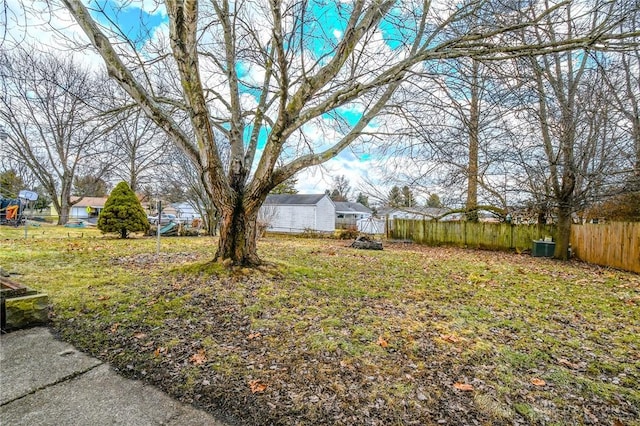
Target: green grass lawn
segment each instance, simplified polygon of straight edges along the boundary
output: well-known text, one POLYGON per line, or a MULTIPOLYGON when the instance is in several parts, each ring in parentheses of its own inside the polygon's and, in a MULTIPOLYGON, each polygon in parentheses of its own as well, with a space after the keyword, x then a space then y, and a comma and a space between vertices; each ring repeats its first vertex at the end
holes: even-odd
POLYGON ((607 424, 640 425, 640 276, 574 262, 566 263, 516 254, 385 244, 385 251, 360 251, 348 248, 345 241, 268 237, 259 242, 259 253, 271 266, 260 270, 228 269, 209 263, 217 243, 210 237, 163 238, 160 257, 155 254, 156 239, 142 237, 125 240, 104 238, 95 230, 51 227, 33 228, 26 240, 22 229, 1 228, 0 233, 0 266, 14 273, 12 279, 49 293, 52 303, 52 325, 63 339, 117 367, 123 374, 153 383, 181 399, 227 417, 239 424, 468 424, 607 424))

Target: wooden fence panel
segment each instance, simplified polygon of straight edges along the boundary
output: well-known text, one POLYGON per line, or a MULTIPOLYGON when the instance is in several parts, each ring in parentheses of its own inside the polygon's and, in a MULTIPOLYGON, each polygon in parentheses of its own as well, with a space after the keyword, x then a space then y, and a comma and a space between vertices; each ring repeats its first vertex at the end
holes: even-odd
POLYGON ((395 219, 388 232, 388 237, 394 239, 411 240, 417 243, 432 245, 438 245, 447 244, 477 248, 505 250, 514 249, 521 251, 532 248, 532 241, 542 239, 547 236, 556 237, 556 230, 554 225, 516 225, 493 223, 446 222, 404 219, 395 219))
POLYGON ((640 273, 640 223, 613 222, 605 224, 595 224, 573 225, 571 231, 571 244, 576 256, 582 260, 591 263, 623 269, 640 273))
MULTIPOLYGON (((388 238, 394 239, 411 240, 417 243, 432 245, 453 245, 465 247, 521 251, 532 248, 532 241, 550 237, 557 241, 557 230, 555 225, 518 225, 487 223, 448 222, 402 219, 394 219, 388 230, 388 238)), ((636 272, 640 272, 640 223, 610 223, 604 224, 571 225, 571 244, 576 257, 587 262, 636 272)))
POLYGON ((514 235, 511 249, 512 248, 521 251, 532 248, 532 241, 537 240, 541 240, 547 237, 552 237, 553 241, 557 241, 557 229, 555 225, 547 225, 535 224, 533 225, 514 225, 514 235))

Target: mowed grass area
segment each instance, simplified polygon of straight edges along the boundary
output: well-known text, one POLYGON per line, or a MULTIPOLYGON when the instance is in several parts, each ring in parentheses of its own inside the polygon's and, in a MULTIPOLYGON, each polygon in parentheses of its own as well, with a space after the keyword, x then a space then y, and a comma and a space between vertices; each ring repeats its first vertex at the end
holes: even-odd
POLYGON ((63 339, 117 367, 123 374, 153 383, 181 399, 240 424, 332 425, 487 424, 591 424, 640 425, 640 276, 574 262, 565 263, 515 254, 387 244, 384 251, 360 251, 347 247, 349 242, 268 236, 259 242, 260 255, 271 264, 268 268, 228 270, 210 262, 217 240, 208 237, 162 238, 161 256, 156 256, 155 238, 109 239, 90 229, 34 228, 26 241, 22 230, 2 227, 0 231, 0 266, 16 274, 11 278, 49 293, 52 303, 52 325, 63 339))

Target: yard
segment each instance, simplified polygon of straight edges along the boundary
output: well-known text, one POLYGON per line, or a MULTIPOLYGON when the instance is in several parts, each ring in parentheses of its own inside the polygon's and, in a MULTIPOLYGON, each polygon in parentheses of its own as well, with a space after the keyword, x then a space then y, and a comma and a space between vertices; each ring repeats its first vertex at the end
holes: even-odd
POLYGON ((209 238, 163 238, 161 256, 156 256, 154 238, 108 239, 88 229, 35 228, 25 241, 22 229, 0 228, 0 265, 16 274, 12 279, 48 292, 53 302, 52 325, 63 339, 113 365, 124 375, 153 383, 178 398, 215 413, 233 423, 299 425, 564 424, 640 425, 640 276, 574 262, 567 263, 515 254, 386 244, 384 251, 360 251, 348 248, 345 241, 268 237, 259 242, 259 252, 270 265, 258 271, 245 269, 228 270, 207 262, 216 244, 209 238))

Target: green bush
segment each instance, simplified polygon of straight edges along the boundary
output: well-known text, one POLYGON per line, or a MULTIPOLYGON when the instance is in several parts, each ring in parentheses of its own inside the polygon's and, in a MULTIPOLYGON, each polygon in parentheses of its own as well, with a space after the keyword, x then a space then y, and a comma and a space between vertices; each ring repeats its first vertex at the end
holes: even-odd
POLYGON ((104 233, 118 233, 121 238, 127 238, 131 232, 146 232, 150 225, 144 210, 135 194, 130 188, 126 182, 121 182, 114 188, 106 202, 103 210, 101 212, 97 224, 98 229, 104 233))

